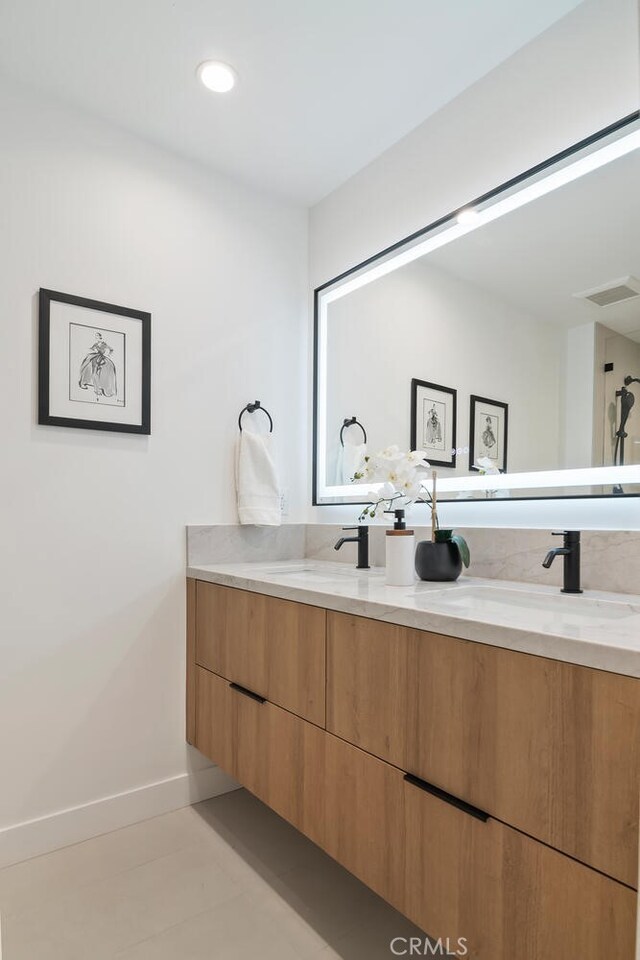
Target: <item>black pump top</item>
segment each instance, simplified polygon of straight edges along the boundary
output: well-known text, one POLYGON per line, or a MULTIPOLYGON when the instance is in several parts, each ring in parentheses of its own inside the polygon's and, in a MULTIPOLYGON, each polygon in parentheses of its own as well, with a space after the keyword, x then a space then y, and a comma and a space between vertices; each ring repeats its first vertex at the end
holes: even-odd
POLYGON ((383 512, 388 513, 394 513, 394 521, 393 530, 406 530, 405 510, 400 508, 393 510, 387 510, 383 512))

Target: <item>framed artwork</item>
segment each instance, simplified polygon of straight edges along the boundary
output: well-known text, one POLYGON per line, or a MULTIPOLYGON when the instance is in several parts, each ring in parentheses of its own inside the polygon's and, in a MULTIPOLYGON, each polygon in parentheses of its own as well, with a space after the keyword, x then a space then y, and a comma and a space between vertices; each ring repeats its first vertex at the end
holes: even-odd
POLYGON ((432 466, 456 467, 456 424, 457 390, 416 379, 411 380, 411 449, 422 449, 426 451, 428 460, 432 466))
POLYGON ((507 471, 508 421, 508 404, 474 395, 470 396, 470 417, 469 470, 478 471, 477 462, 479 458, 486 458, 498 469, 502 472, 507 471))
POLYGON ((39 296, 39 424, 150 435, 150 335, 151 315, 145 312, 41 288, 39 296))

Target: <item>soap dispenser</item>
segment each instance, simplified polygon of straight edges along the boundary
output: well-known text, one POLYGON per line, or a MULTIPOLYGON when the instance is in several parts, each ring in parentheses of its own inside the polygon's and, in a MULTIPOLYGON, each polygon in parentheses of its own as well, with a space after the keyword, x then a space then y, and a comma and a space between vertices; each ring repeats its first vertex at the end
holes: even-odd
POLYGON ((385 512, 394 514, 394 522, 393 529, 386 531, 386 581, 387 585, 410 586, 415 583, 415 531, 406 529, 405 513, 404 509, 387 510, 385 512))

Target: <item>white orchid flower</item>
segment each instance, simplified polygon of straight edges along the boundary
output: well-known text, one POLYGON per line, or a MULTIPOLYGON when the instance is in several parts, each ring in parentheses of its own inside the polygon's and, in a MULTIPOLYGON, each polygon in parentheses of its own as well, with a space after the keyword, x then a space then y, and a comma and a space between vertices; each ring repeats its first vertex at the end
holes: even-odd
POLYGON ((404 479, 400 485, 399 492, 412 501, 420 495, 422 485, 420 480, 419 480, 414 477, 409 476, 404 479))
POLYGON ((372 504, 376 505, 384 501, 389 501, 397 496, 398 492, 395 486, 390 483, 383 483, 380 488, 374 490, 370 489, 367 494, 367 498, 372 504))
POLYGON ((476 462, 475 466, 483 473, 487 475, 500 475, 500 470, 495 465, 493 461, 488 457, 479 457, 476 462))
POLYGON ((380 487, 376 490, 368 490, 367 497, 369 504, 363 511, 360 518, 373 517, 383 508, 402 508, 425 496, 424 482, 425 472, 430 466, 426 458, 426 451, 418 449, 404 453, 397 445, 393 444, 366 458, 364 464, 358 474, 362 483, 380 482, 380 487))
POLYGON ((397 445, 391 445, 375 455, 375 458, 384 461, 398 461, 403 459, 405 455, 402 452, 397 445))
POLYGON ((396 485, 401 483, 402 479, 402 473, 396 469, 392 468, 392 469, 387 470, 383 478, 387 484, 392 485, 396 485))
POLYGON ((407 453, 406 458, 407 463, 424 468, 429 468, 430 466, 426 459, 426 451, 420 450, 415 450, 407 453))

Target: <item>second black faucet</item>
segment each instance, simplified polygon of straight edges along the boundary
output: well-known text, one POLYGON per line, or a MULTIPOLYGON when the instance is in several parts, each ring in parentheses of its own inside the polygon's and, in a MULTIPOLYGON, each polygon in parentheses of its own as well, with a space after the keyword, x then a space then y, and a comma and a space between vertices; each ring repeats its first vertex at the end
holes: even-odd
POLYGON ((546 569, 550 568, 556 556, 564 556, 564 584, 561 592, 573 594, 579 594, 583 592, 581 588, 581 536, 579 531, 565 531, 561 533, 553 533, 554 536, 563 536, 563 547, 555 548, 549 551, 542 564, 546 569))

